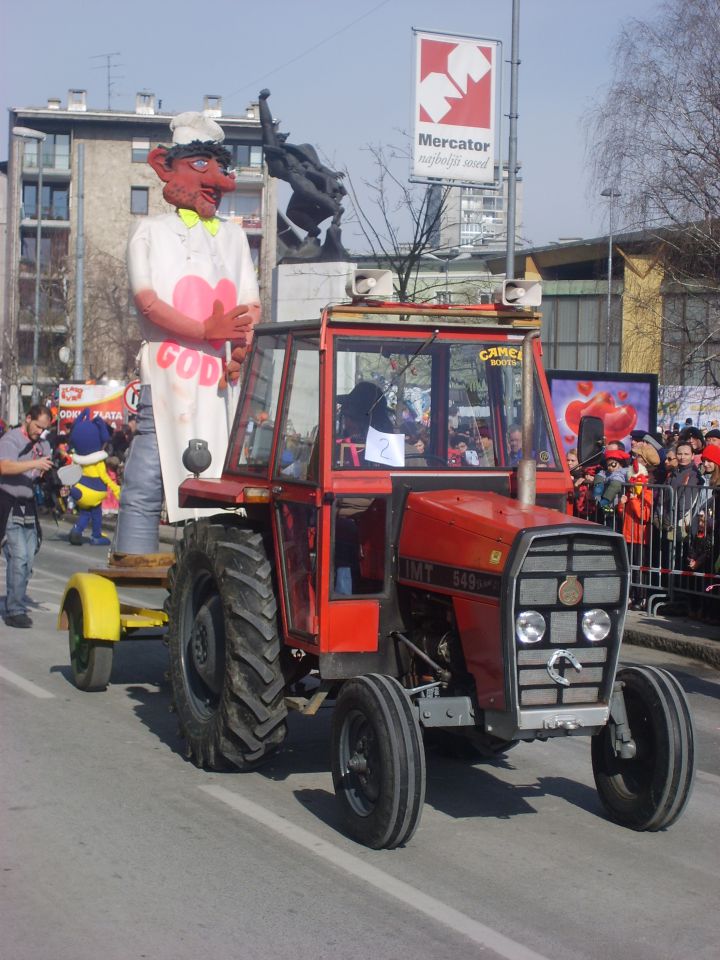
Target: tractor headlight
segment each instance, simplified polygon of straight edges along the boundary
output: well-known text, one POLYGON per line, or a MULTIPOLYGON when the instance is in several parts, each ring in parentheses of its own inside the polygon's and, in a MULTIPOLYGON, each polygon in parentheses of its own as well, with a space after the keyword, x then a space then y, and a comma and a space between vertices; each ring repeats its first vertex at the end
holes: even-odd
POLYGON ((606 611, 601 609, 590 609, 585 612, 582 619, 582 631, 587 640, 594 643, 603 641, 609 634, 611 627, 611 621, 610 617, 606 611))
POLYGON ((518 614, 515 625, 516 637, 521 643, 528 644, 536 643, 542 640, 546 630, 546 622, 544 618, 538 611, 532 610, 528 610, 518 614))

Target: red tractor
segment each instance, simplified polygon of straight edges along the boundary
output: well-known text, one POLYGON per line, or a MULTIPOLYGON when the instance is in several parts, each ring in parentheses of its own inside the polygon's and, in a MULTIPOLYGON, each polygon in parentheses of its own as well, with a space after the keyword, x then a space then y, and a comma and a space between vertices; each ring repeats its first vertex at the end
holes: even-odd
MULTIPOLYGON (((637 830, 659 830, 674 822, 688 801, 694 769, 693 729, 686 699, 677 681, 662 669, 618 665, 630 576, 623 536, 564 513, 570 482, 542 368, 538 314, 529 309, 491 305, 451 307, 356 301, 325 309, 320 319, 257 327, 221 479, 201 478, 202 441, 190 445, 185 460, 193 475, 179 488, 181 506, 217 508, 219 515, 187 524, 168 573, 168 639, 173 698, 188 751, 199 767, 252 769, 284 744, 288 709, 313 715, 326 699, 333 701, 332 777, 349 835, 372 848, 392 848, 408 842, 419 824, 425 795, 424 737, 486 755, 501 754, 519 741, 589 734, 596 786, 611 819, 637 830)), ((599 437, 586 434, 580 444, 596 451, 599 437)))

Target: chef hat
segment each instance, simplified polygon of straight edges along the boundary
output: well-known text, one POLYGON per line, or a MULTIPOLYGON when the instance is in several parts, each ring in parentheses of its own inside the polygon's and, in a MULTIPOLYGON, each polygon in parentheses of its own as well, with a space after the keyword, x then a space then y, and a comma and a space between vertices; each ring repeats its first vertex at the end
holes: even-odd
POLYGON ((221 144, 224 140, 224 133, 220 125, 211 118, 200 112, 185 112, 175 116, 170 122, 170 128, 173 134, 173 146, 181 146, 197 142, 221 144))

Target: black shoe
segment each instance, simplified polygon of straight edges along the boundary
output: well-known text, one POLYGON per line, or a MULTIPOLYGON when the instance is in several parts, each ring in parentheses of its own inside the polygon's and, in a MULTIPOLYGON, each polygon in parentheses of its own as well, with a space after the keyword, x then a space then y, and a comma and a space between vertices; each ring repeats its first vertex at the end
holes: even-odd
POLYGON ((83 545, 84 539, 81 533, 79 533, 73 529, 69 533, 68 537, 70 544, 77 546, 83 545))
POLYGON ((33 623, 32 619, 25 613, 22 613, 14 615, 6 615, 4 619, 6 625, 17 628, 28 628, 32 627, 33 623))

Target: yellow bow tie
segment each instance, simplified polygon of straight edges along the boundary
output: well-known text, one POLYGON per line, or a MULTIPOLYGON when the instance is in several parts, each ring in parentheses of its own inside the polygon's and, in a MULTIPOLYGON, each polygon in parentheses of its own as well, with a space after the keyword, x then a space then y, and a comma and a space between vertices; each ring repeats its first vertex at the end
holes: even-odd
POLYGON ((189 209, 179 208, 177 212, 184 223, 188 228, 193 228, 199 221, 206 228, 211 235, 215 236, 219 230, 220 221, 217 217, 205 218, 201 218, 197 212, 189 209))

